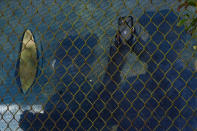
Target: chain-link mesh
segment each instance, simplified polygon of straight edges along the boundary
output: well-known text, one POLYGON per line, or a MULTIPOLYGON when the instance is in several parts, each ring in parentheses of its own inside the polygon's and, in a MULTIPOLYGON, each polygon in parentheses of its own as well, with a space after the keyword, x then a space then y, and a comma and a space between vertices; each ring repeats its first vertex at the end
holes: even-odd
MULTIPOLYGON (((0 60, 1 66, 0 81, 0 97, 1 101, 0 114, 0 130, 93 130, 140 130, 144 131, 155 130, 164 130, 177 131, 175 130, 194 131, 197 127, 197 118, 196 114, 197 104, 196 98, 197 76, 196 72, 197 68, 196 52, 191 48, 196 42, 185 32, 184 27, 177 27, 176 25, 180 17, 176 10, 178 5, 178 1, 166 0, 96 0, 16 0, 2 1, 0 3, 0 28, 1 32, 0 41, 0 60), (20 68, 21 49, 23 41, 23 35, 26 30, 30 30, 33 36, 37 51, 37 64, 33 66, 27 64, 20 68), (24 69, 28 67, 37 71, 33 84, 24 93, 20 78, 21 74, 27 76, 25 79, 32 79, 33 74, 28 77, 28 72, 24 69), (131 26, 129 30, 123 30, 127 27, 120 26, 118 22, 119 18, 129 16, 133 18, 133 25, 127 21, 127 25, 131 26)), ((31 63, 31 55, 26 58, 31 63)))

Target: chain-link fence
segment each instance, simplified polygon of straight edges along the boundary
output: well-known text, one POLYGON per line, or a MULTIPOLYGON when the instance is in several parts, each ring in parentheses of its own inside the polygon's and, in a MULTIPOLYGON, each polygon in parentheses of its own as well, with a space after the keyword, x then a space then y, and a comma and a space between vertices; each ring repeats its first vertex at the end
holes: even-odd
POLYGON ((189 131, 194 131, 197 127, 197 118, 196 114, 197 104, 196 98, 197 76, 196 72, 197 68, 197 61, 196 52, 191 48, 197 42, 191 39, 189 35, 185 32, 184 27, 177 27, 176 25, 180 17, 176 10, 178 5, 178 1, 167 0, 146 0, 45 0, 1 0, 0 3, 0 61, 1 65, 0 82, 0 130, 75 130, 128 130, 132 131, 167 130, 174 131, 178 130, 189 131), (30 35, 27 38, 25 32, 30 35))

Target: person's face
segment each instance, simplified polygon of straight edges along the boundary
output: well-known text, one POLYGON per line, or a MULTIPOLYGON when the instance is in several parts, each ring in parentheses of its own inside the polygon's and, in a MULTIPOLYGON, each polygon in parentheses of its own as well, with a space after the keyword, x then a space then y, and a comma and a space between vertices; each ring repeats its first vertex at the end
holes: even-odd
POLYGON ((132 36, 134 32, 134 28, 132 26, 132 20, 129 16, 128 18, 125 18, 121 19, 120 23, 119 24, 119 30, 120 36, 123 41, 123 43, 127 44, 125 42, 129 40, 132 36))

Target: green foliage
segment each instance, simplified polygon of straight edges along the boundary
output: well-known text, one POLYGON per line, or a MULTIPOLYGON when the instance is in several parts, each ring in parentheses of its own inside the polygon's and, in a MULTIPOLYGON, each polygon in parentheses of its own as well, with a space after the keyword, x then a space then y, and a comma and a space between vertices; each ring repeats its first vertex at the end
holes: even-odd
POLYGON ((183 10, 184 15, 183 15, 181 20, 178 22, 177 26, 181 26, 183 25, 185 26, 187 31, 193 36, 191 37, 197 39, 197 0, 183 0, 185 1, 179 0, 180 4, 178 8, 178 11, 181 11, 182 8, 183 10), (188 9, 189 8, 191 9, 188 9))

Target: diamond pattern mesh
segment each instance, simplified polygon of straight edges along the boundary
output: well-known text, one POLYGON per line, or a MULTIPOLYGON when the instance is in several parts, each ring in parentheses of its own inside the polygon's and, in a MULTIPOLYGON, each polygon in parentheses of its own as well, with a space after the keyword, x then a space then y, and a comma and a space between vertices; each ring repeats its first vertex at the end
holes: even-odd
POLYGON ((48 130, 52 131, 61 130, 124 130, 137 131, 162 130, 177 131, 175 130, 194 131, 197 127, 197 118, 196 114, 197 106, 196 90, 197 84, 197 77, 195 64, 197 60, 196 54, 191 47, 197 41, 190 39, 189 35, 185 32, 184 27, 177 27, 176 25, 180 17, 176 11, 177 5, 177 1, 147 0, 67 0, 63 1, 59 0, 31 0, 27 1, 23 0, 0 1, 0 28, 1 32, 0 41, 0 61, 1 65, 0 82, 0 130, 48 130), (16 71, 19 60, 20 48, 24 32, 27 29, 31 30, 38 50, 38 70, 37 75, 33 84, 26 94, 22 92, 16 71), (117 47, 115 43, 118 32, 118 18, 122 16, 132 16, 134 20, 133 25, 135 32, 130 44, 121 44, 117 47))

